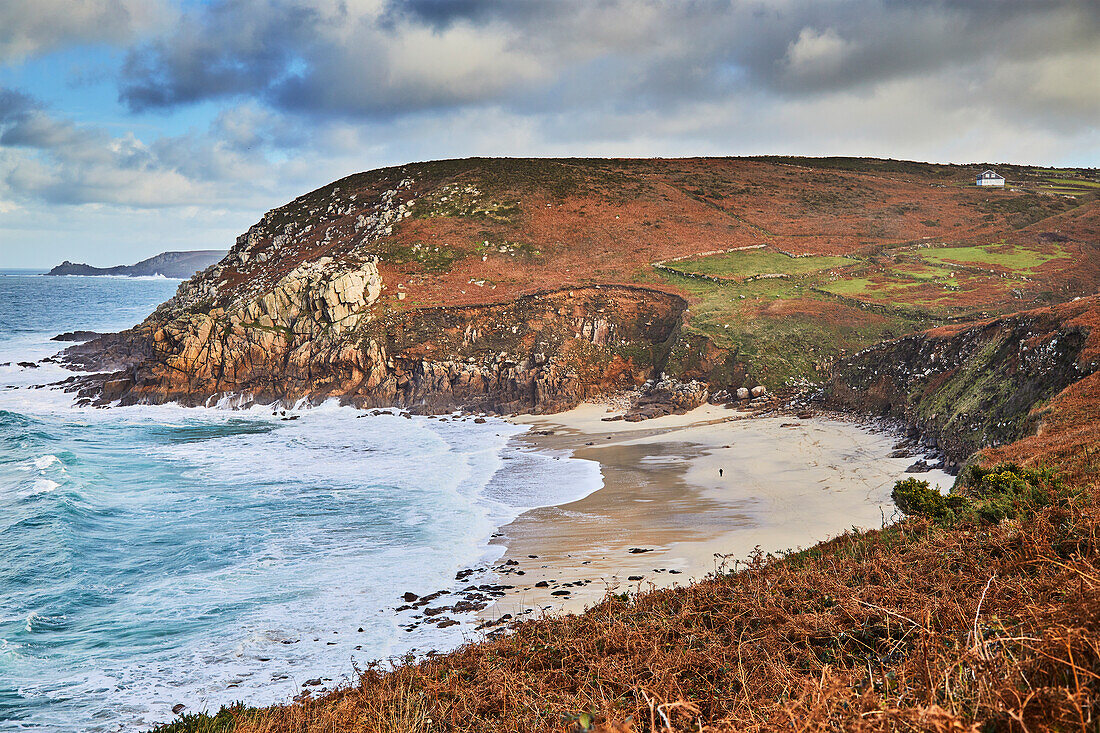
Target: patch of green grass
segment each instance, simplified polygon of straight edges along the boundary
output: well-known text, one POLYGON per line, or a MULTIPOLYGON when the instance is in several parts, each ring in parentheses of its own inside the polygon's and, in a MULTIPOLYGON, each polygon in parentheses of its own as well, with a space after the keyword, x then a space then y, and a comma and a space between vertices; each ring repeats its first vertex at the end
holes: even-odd
POLYGON ((800 275, 854 265, 857 261, 849 258, 828 256, 790 257, 781 253, 763 249, 717 254, 669 263, 665 265, 678 271, 735 278, 743 278, 769 274, 800 275))
POLYGON ((815 309, 837 307, 832 299, 811 290, 808 284, 793 280, 771 279, 740 282, 714 283, 672 273, 661 273, 663 278, 689 294, 692 302, 687 330, 710 338, 717 346, 736 351, 738 360, 746 366, 750 381, 776 389, 797 378, 820 382, 832 361, 883 340, 924 328, 933 324, 900 316, 871 319, 853 317, 850 321, 816 316, 815 309), (792 302, 801 301, 805 307, 785 308, 792 302), (768 313, 774 306, 775 315, 768 313))
POLYGON ((1100 188, 1100 182, 1080 179, 1054 178, 1048 178, 1046 181, 1053 184, 1074 187, 1079 187, 1100 188))
POLYGON ((979 266, 990 265, 1022 273, 1029 273, 1049 261, 1066 257, 1067 253, 1059 246, 1055 246, 1049 253, 1016 245, 1006 244, 993 244, 976 246, 939 248, 923 251, 918 255, 924 260, 941 265, 949 266, 953 264, 979 266))
POLYGON ((392 242, 387 242, 381 254, 384 259, 395 264, 418 263, 425 272, 440 273, 448 271, 456 261, 466 256, 466 253, 443 245, 417 242, 411 245, 399 245, 392 242))
POLYGON ((829 282, 820 285, 821 289, 838 295, 853 296, 863 295, 876 284, 870 279, 863 277, 852 277, 829 282))

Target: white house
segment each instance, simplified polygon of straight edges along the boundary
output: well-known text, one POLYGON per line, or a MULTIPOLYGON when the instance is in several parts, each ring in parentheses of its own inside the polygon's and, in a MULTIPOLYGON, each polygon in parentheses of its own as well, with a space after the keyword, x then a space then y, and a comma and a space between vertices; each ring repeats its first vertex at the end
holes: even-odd
POLYGON ((976 185, 979 186, 990 186, 1005 187, 1005 178, 999 175, 992 170, 987 170, 977 176, 976 185))

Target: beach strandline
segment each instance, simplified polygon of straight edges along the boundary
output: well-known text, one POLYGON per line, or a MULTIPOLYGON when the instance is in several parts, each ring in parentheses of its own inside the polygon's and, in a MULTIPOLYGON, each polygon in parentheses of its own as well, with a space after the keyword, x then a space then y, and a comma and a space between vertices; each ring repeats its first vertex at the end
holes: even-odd
POLYGON ((575 458, 599 462, 603 487, 574 502, 529 510, 502 528, 492 542, 506 547, 497 569, 514 589, 482 614, 488 619, 546 612, 580 612, 607 594, 683 585, 748 559, 757 548, 768 554, 809 547, 853 528, 877 528, 897 515, 889 495, 896 480, 914 475, 946 489, 955 479, 941 470, 907 475, 906 470, 923 452, 915 449, 911 456, 891 457, 902 437, 896 430, 836 417, 750 416, 721 406, 704 405, 688 413, 632 423, 603 419, 620 413, 608 405, 584 404, 570 411, 548 416, 519 416, 511 421, 532 426, 529 432, 512 439, 529 450, 568 451, 575 458))

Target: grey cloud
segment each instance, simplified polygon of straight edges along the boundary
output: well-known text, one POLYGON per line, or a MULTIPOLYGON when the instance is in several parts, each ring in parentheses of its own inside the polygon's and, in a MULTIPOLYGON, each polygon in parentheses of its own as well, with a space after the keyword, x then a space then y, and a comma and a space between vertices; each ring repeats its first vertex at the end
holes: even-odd
POLYGON ((208 99, 238 95, 260 96, 288 72, 298 53, 306 46, 318 19, 317 9, 290 3, 253 4, 242 0, 222 0, 207 8, 185 16, 171 35, 157 39, 129 52, 123 68, 123 84, 120 96, 133 110, 170 107, 208 99))
POLYGON ((159 138, 148 145, 132 134, 114 135, 101 127, 81 125, 53 114, 32 97, 18 91, 0 88, 0 190, 0 204, 4 198, 64 205, 101 204, 146 208, 192 205, 226 205, 254 200, 266 190, 262 183, 271 167, 268 157, 274 138, 269 131, 273 123, 262 113, 226 110, 209 132, 159 138), (249 181, 247 192, 239 184, 249 181))
POLYGON ((69 0, 6 0, 0 3, 0 61, 15 60, 74 44, 116 44, 128 42, 137 33, 155 28, 171 16, 160 0, 82 0, 76 3, 69 0))
POLYGON ((0 145, 5 144, 3 139, 9 129, 23 122, 32 111, 36 109, 37 103, 30 96, 18 91, 0 87, 0 145))
POLYGON ((653 0, 506 2, 502 0, 393 0, 379 10, 337 0, 219 0, 190 14, 176 31, 132 52, 124 70, 121 98, 134 109, 163 108, 207 99, 247 98, 296 115, 371 120, 395 119, 409 114, 498 105, 519 114, 539 114, 566 105, 577 109, 655 109, 760 91, 787 98, 830 93, 966 69, 971 76, 957 82, 975 88, 990 80, 999 64, 1037 62, 1053 54, 1088 54, 1100 40, 1100 4, 1073 0, 915 3, 881 0, 764 2, 760 0, 660 2, 653 0))

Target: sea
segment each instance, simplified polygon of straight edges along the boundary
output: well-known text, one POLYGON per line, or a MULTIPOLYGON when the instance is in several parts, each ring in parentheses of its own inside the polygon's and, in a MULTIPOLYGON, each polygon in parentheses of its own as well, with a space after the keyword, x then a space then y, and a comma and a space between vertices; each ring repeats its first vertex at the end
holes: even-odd
POLYGON ((97 408, 73 406, 73 396, 52 385, 72 374, 45 359, 67 345, 49 339, 70 330, 115 331, 134 325, 174 293, 180 281, 162 278, 52 277, 29 271, 0 270, 0 731, 130 731, 173 720, 176 705, 189 714, 237 702, 265 705, 354 680, 358 669, 454 647, 476 637, 477 617, 457 616, 461 623, 445 629, 426 624, 408 631, 394 610, 405 592, 457 591, 456 571, 490 565, 502 550, 489 542, 496 529, 530 508, 573 501, 600 487, 599 466, 592 462, 518 447, 511 438, 527 429, 498 419, 436 419, 359 411, 330 402, 308 409, 153 406, 97 408))

